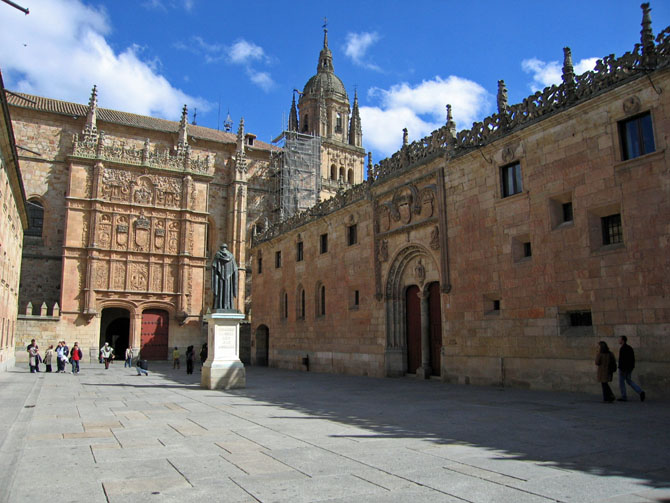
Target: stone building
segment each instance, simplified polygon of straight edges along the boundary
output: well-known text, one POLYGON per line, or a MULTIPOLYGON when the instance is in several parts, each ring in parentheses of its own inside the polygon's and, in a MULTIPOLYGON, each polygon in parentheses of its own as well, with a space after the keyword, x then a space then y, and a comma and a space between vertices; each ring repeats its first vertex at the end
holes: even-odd
MULTIPOLYGON (((180 123, 98 107, 96 87, 86 105, 18 93, 8 98, 17 142, 24 147, 20 160, 26 188, 30 224, 25 233, 16 344, 18 360, 26 358, 23 348, 32 337, 42 346, 62 340, 79 343, 89 359, 94 360, 102 343, 111 343, 119 357, 129 345, 148 359, 166 359, 169 348, 203 344, 206 332, 202 319, 211 303, 209 263, 219 245, 226 242, 240 265, 240 288, 235 307, 250 314, 250 281, 247 275, 248 234, 266 227, 279 216, 274 212, 278 196, 272 158, 283 153, 275 146, 259 141, 240 124, 238 134, 188 124, 185 106, 180 123)), ((317 74, 305 88, 300 104, 304 136, 315 139, 319 146, 314 176, 321 179, 321 164, 326 161, 341 170, 349 185, 363 180, 364 153, 357 99, 350 116, 348 96, 341 81, 334 73, 326 35, 317 74), (306 127, 309 113, 324 119, 306 127)), ((331 188, 320 183, 310 206, 343 186, 342 179, 331 188)))
MULTIPOLYGON (((202 316, 210 304, 207 265, 218 245, 226 241, 241 265, 241 284, 245 283, 247 217, 261 214, 267 191, 265 180, 271 146, 245 132, 242 120, 237 135, 188 124, 186 107, 179 123, 99 108, 95 87, 88 106, 21 94, 9 98, 17 142, 26 148, 21 159, 31 219, 25 238, 19 305, 18 346, 33 337, 44 344, 60 340, 77 341, 93 360, 101 343, 110 342, 121 356, 129 344, 148 358, 167 358, 168 347, 202 343, 202 316)), ((245 289, 241 289, 236 301, 241 312, 245 310, 245 289)))
POLYGON ((0 105, 3 113, 0 119, 0 200, 2 204, 2 223, 0 227, 0 372, 14 365, 17 325, 17 316, 19 305, 19 285, 21 266, 21 256, 23 245, 23 232, 28 226, 25 197, 8 105, 1 74, 0 75, 0 105))
POLYGON ((394 156, 368 168, 367 181, 254 237, 254 302, 252 361, 287 368, 377 376, 434 376, 448 382, 569 390, 596 390, 594 359, 597 341, 605 340, 616 353, 618 336, 626 335, 637 355, 636 375, 644 388, 667 396, 670 382, 670 164, 666 152, 670 123, 670 37, 670 28, 653 37, 648 5, 644 4, 642 42, 621 57, 608 56, 597 62, 595 70, 575 77, 569 48, 564 51, 563 84, 542 90, 514 105, 508 104, 504 82, 499 81, 498 112, 457 134, 449 105, 446 124, 418 142, 406 143, 394 156))

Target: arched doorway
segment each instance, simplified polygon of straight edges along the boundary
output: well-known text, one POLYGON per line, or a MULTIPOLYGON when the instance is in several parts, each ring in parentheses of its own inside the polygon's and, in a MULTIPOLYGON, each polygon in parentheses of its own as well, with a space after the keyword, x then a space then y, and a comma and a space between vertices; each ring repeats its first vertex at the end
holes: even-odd
POLYGON ((421 365, 421 320, 420 297, 420 291, 417 285, 411 285, 406 289, 405 296, 406 329, 407 339, 407 372, 412 374, 416 373, 416 371, 421 365))
POLYGON ((260 325, 256 331, 255 337, 256 355, 255 354, 256 365, 261 366, 268 366, 269 362, 269 331, 268 327, 264 325, 260 325))
POLYGON ((167 311, 158 309, 149 309, 142 312, 142 317, 141 344, 140 355, 142 359, 149 360, 164 360, 168 359, 169 314, 167 311))
POLYGON ((101 319, 99 343, 99 347, 103 346, 105 342, 109 343, 114 349, 114 353, 117 359, 123 359, 126 349, 129 345, 130 321, 130 312, 126 309, 113 307, 103 309, 101 319))

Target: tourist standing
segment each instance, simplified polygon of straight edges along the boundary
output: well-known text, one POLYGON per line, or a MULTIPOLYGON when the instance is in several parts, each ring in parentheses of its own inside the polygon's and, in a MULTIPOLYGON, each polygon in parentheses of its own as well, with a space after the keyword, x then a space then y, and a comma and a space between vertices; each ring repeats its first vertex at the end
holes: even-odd
POLYGON ((201 364, 201 371, 208 356, 208 350, 207 343, 203 343, 200 354, 201 364))
POLYGON ((43 360, 46 366, 46 372, 51 374, 52 370, 52 359, 54 355, 54 351, 53 346, 51 344, 45 353, 43 360))
POLYGON ((83 356, 81 349, 79 347, 77 342, 75 342, 72 351, 71 358, 72 370, 72 374, 78 374, 80 369, 79 363, 83 356))
MULTIPOLYGON (((30 362, 31 350, 31 349, 35 344, 35 339, 31 339, 31 342, 26 346, 26 350, 28 354, 29 361, 30 362)), ((34 366, 29 363, 29 367, 32 373, 34 366)))
POLYGON ((69 351, 66 341, 61 341, 60 371, 61 373, 65 373, 65 368, 68 361, 69 351))
POLYGON ((597 367, 597 379, 601 384, 604 402, 610 403, 614 401, 615 397, 608 383, 612 381, 614 372, 616 371, 616 363, 615 358, 609 349, 608 345, 603 341, 598 342, 598 351, 595 360, 595 364, 597 367))
POLYGON ((179 369, 180 367, 180 354, 178 348, 179 347, 174 347, 173 354, 173 368, 175 369, 179 369))
POLYGON ((110 361, 112 360, 114 356, 114 352, 112 347, 110 346, 108 342, 105 342, 103 347, 101 350, 101 355, 103 359, 105 365, 105 369, 109 368, 110 361))
POLYGON ((29 358, 30 372, 32 373, 39 372, 39 362, 40 358, 38 346, 35 344, 31 344, 29 352, 29 358))
POLYGON ((128 367, 128 368, 132 367, 132 365, 133 351, 131 347, 128 347, 125 352, 125 359, 124 368, 128 367))
POLYGON ((195 356, 194 347, 195 346, 191 345, 187 348, 186 354, 187 374, 192 374, 193 372, 194 362, 195 356))
POLYGON ((619 340, 620 345, 618 366, 619 372, 619 383, 621 394, 619 401, 627 401, 626 383, 628 383, 640 397, 641 402, 645 400, 646 396, 645 392, 632 380, 632 372, 635 366, 635 357, 633 348, 627 344, 627 336, 621 336, 619 340))

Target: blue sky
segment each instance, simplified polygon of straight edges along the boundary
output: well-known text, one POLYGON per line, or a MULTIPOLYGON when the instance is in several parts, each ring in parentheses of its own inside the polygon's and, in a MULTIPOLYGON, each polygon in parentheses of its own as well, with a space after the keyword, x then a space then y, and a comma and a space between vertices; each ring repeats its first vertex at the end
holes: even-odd
MULTIPOLYGON (((287 119, 293 88, 301 89, 315 71, 322 43, 324 16, 328 19, 328 36, 337 75, 343 80, 352 101, 357 88, 363 124, 363 143, 376 162, 400 148, 403 128, 408 127, 410 140, 421 138, 445 122, 445 104, 450 103, 459 130, 495 111, 497 80, 506 80, 510 103, 517 103, 534 91, 559 80, 564 46, 570 46, 578 74, 593 66, 595 59, 613 53, 620 56, 640 40, 641 1, 607 0, 519 1, 391 1, 285 2, 202 0, 14 0, 31 10, 28 16, 0 2, 0 65, 7 88, 86 104, 93 84, 98 84, 100 106, 177 120, 185 102, 191 114, 197 108, 197 124, 217 129, 229 110, 236 125, 243 116, 247 130, 268 142, 280 132, 287 119)), ((651 1, 654 34, 670 25, 670 1, 651 1)))

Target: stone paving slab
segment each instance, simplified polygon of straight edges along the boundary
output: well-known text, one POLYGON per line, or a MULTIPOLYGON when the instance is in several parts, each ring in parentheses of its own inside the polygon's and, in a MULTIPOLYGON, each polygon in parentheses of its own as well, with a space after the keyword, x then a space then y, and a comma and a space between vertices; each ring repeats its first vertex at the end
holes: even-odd
POLYGON ((589 394, 547 392, 448 385, 432 380, 365 378, 247 367, 247 388, 227 391, 202 390, 198 373, 190 376, 163 363, 152 362, 150 377, 137 377, 135 370, 116 365, 106 371, 95 364, 83 365, 81 374, 32 374, 20 366, 0 376, 0 503, 34 500, 34 480, 48 482, 49 492, 56 500, 79 502, 209 501, 246 502, 500 502, 566 502, 639 503, 670 501, 670 403, 655 401, 601 404, 597 382, 589 394), (73 490, 72 476, 79 480, 73 490))

